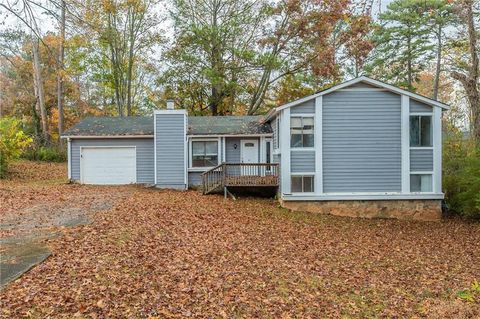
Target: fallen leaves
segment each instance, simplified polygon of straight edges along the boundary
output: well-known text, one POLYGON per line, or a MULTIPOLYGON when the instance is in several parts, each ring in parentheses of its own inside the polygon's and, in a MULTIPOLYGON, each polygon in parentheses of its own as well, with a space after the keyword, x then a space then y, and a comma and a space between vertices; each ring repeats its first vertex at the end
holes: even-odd
MULTIPOLYGON (((390 220, 364 220, 292 212, 279 208, 277 201, 262 199, 225 200, 219 196, 204 196, 194 191, 182 192, 134 187, 117 188, 70 185, 53 185, 44 190, 62 194, 61 206, 68 203, 72 192, 77 196, 86 195, 93 189, 99 198, 115 199, 113 207, 95 214, 93 224, 64 229, 65 235, 48 241, 54 255, 2 291, 0 314, 5 317, 23 317, 30 313, 38 317, 121 318, 240 318, 245 317, 300 318, 432 317, 455 318, 464 313, 466 319, 480 316, 475 304, 459 303, 454 293, 480 276, 480 225, 451 220, 440 223, 427 223, 390 220)), ((59 204, 53 199, 47 199, 51 205, 59 204)))

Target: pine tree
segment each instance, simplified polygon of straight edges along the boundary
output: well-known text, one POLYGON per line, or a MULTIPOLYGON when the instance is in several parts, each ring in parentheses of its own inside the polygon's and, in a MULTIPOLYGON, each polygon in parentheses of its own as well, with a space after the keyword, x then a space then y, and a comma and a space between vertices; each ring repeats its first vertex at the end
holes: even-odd
POLYGON ((433 56, 433 51, 434 47, 430 39, 430 31, 425 12, 425 0, 397 0, 388 5, 387 11, 380 15, 381 24, 374 34, 374 39, 376 46, 375 55, 372 62, 367 68, 367 72, 372 73, 376 77, 413 91, 414 87, 413 85, 421 71, 426 69, 433 56))

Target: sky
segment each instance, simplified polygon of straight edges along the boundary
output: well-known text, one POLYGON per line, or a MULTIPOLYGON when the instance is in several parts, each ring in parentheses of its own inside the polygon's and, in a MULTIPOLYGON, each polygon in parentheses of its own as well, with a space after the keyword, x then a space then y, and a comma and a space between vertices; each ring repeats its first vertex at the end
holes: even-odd
MULTIPOLYGON (((4 8, 0 8, 0 30, 11 29, 23 29, 28 30, 23 23, 18 20, 15 16, 10 13, 7 13, 4 8)), ((39 26, 41 34, 44 34, 48 32, 54 32, 57 28, 57 22, 52 17, 42 13, 41 9, 37 7, 36 14, 37 22, 39 26)), ((378 18, 378 14, 385 11, 388 4, 395 0, 375 0, 372 9, 372 13, 375 19, 378 18)), ((43 5, 51 8, 52 6, 48 0, 37 0, 36 2, 40 3, 43 5)), ((161 6, 160 11, 165 7, 161 6)), ((20 4, 24 2, 19 1, 20 4)))

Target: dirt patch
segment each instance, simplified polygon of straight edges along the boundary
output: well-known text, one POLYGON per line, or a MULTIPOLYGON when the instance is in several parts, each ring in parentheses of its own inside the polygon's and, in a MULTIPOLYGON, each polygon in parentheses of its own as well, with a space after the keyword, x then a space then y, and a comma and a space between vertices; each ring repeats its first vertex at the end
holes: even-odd
POLYGON ((1 249, 0 268, 1 272, 0 281, 1 288, 47 258, 51 254, 44 241, 62 234, 66 228, 89 224, 95 213, 103 210, 110 209, 118 199, 129 194, 134 190, 127 188, 99 188, 68 184, 63 174, 66 174, 65 164, 26 162, 22 161, 14 164, 8 180, 2 182, 0 189, 0 239, 1 249), (49 172, 48 177, 44 172, 49 172))

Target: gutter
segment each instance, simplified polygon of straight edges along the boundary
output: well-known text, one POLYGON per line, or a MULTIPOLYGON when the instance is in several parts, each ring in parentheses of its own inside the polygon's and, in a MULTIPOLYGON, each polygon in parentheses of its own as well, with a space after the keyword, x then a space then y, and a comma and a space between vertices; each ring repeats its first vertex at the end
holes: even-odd
POLYGON ((120 139, 125 138, 152 138, 155 136, 153 135, 111 135, 99 136, 75 135, 62 135, 61 137, 62 139, 66 138, 68 139, 70 138, 75 139, 73 138, 82 139, 93 139, 112 138, 116 138, 120 139))

